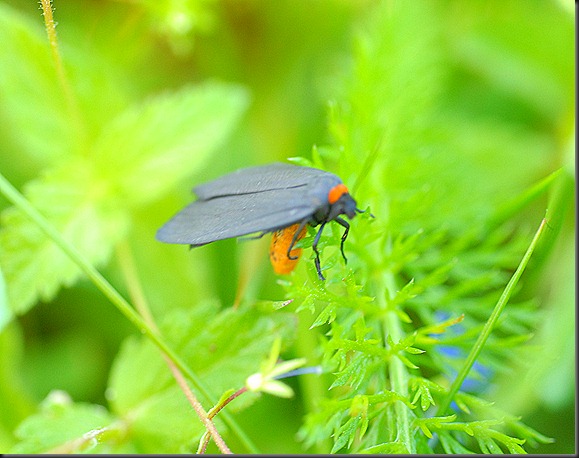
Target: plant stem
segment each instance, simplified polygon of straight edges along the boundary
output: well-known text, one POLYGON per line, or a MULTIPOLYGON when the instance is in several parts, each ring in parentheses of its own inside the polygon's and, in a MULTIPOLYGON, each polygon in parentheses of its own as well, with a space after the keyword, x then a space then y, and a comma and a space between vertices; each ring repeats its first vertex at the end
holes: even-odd
MULTIPOLYGON (((397 402, 393 405, 396 413, 396 424, 398 432, 396 439, 404 444, 410 454, 416 453, 415 446, 411 433, 412 427, 411 425, 412 421, 409 414, 409 409, 401 402, 397 402)), ((408 372, 401 360, 394 356, 389 363, 389 368, 391 387, 393 391, 403 396, 408 396, 408 372)), ((394 311, 388 311, 385 319, 386 325, 393 340, 398 341, 402 339, 402 334, 400 324, 398 317, 394 311)))
MULTIPOLYGON (((16 188, 0 173, 0 190, 5 196, 10 201, 33 221, 87 276, 117 308, 141 333, 145 334, 162 350, 170 355, 174 355, 176 363, 179 359, 167 345, 144 321, 133 309, 129 304, 99 272, 67 241, 62 236, 52 224, 32 206, 16 188)), ((177 363, 183 370, 187 370, 186 366, 180 361, 177 363)))
POLYGON ((546 224, 546 220, 544 217, 533 239, 523 257, 518 267, 508 283, 474 345, 464 364, 450 388, 447 395, 440 404, 435 415, 440 416, 445 415, 454 397, 462 385, 474 363, 478 357, 490 335, 499 317, 507 303, 513 291, 528 263, 542 233, 546 224))
MULTIPOLYGON (((392 294, 396 289, 396 285, 393 273, 387 272, 380 279, 377 290, 377 300, 381 309, 385 311, 384 320, 384 341, 386 341, 388 334, 394 342, 400 341, 404 336, 400 320, 395 310, 387 310, 386 298, 388 293, 392 294)), ((400 402, 395 402, 392 407, 394 412, 392 425, 396 430, 396 437, 393 439, 403 444, 406 448, 409 454, 416 454, 416 449, 415 444, 412 438, 412 421, 409 414, 409 408, 400 402)), ((388 364, 391 389, 402 396, 408 396, 408 371, 400 359, 393 355, 388 364)), ((389 242, 386 249, 390 249, 390 244, 389 242)))
POLYGON ((81 139, 85 139, 82 117, 74 94, 66 74, 64 66, 59 49, 56 31, 56 24, 53 17, 52 0, 40 0, 41 7, 43 12, 45 27, 47 34, 50 48, 56 71, 58 80, 66 101, 68 110, 74 125, 78 134, 81 139))
MULTIPOLYGON (((311 356, 315 354, 319 339, 318 328, 310 329, 312 320, 310 311, 304 310, 298 314, 298 337, 295 345, 299 356, 310 360, 311 356)), ((323 376, 315 376, 299 377, 298 382, 301 388, 303 403, 306 412, 310 413, 315 411, 319 399, 323 398, 328 388, 324 381, 323 376)), ((332 447, 331 439, 328 438, 315 444, 315 453, 322 454, 327 454, 332 447)))
MULTIPOLYGON (((65 240, 55 227, 26 200, 22 194, 0 173, 0 192, 35 223, 85 274, 95 285, 111 302, 141 333, 146 335, 187 377, 208 402, 215 406, 216 402, 213 397, 203 385, 196 375, 166 343, 141 317, 107 280, 78 251, 75 247, 65 240)), ((250 453, 258 453, 255 446, 233 420, 224 411, 221 416, 228 425, 236 434, 250 453)))
MULTIPOLYGON (((141 286, 132 254, 127 242, 123 241, 117 247, 117 257, 128 287, 129 293, 136 307, 140 314, 153 329, 158 333, 158 328, 154 320, 144 293, 141 286)), ((231 451, 222 438, 208 414, 187 384, 182 372, 178 369, 173 361, 164 353, 162 353, 163 358, 171 371, 177 383, 185 395, 187 399, 204 425, 207 431, 213 439, 220 451, 225 454, 231 454, 231 451)))
MULTIPOLYGON (((247 391, 247 387, 243 387, 237 391, 214 407, 208 412, 208 418, 212 419, 224 408, 231 402, 238 397, 247 391)), ((201 438, 197 452, 197 454, 204 454, 210 439, 210 436, 207 431, 206 431, 201 438)))

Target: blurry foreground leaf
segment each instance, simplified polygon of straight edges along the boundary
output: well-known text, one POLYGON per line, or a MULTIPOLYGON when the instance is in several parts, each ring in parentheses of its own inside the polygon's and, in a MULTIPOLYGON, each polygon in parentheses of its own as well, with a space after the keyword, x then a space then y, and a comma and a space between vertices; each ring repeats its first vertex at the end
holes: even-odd
POLYGON ((56 391, 49 394, 41 406, 40 412, 26 419, 16 430, 16 435, 21 441, 9 451, 14 454, 27 454, 48 453, 66 454, 84 452, 93 452, 107 453, 114 449, 106 445, 102 447, 98 446, 101 441, 101 436, 107 433, 112 436, 123 436, 122 432, 113 426, 114 418, 102 406, 83 403, 73 403, 65 392, 56 391))
MULTIPOLYGON (((28 183, 24 191, 25 197, 91 262, 99 266, 107 261, 115 243, 125 235, 129 226, 131 209, 159 197, 184 177, 202 166, 203 161, 229 134, 246 105, 246 93, 238 87, 209 84, 185 89, 179 92, 154 98, 142 105, 130 109, 105 129, 90 159, 68 160, 65 164, 48 170, 43 177, 28 183)), ((5 273, 11 308, 18 314, 24 313, 37 299, 50 300, 62 285, 71 285, 79 276, 79 271, 53 243, 19 209, 9 208, 2 213, 3 224, 0 230, 0 263, 5 273)))
MULTIPOLYGON (((243 387, 248 376, 260 370, 260 362, 266 358, 275 339, 281 337, 286 345, 293 334, 295 322, 287 314, 280 312, 269 314, 249 309, 227 309, 217 314, 215 303, 209 303, 189 311, 177 310, 166 317, 161 326, 161 331, 206 386, 215 399, 219 399, 224 392, 243 387)), ((202 424, 192 411, 183 394, 177 387, 165 363, 154 346, 149 341, 132 337, 125 342, 112 370, 108 393, 113 412, 124 418, 131 418, 131 428, 132 440, 145 444, 142 452, 178 453, 184 444, 199 438, 203 431, 202 424), (161 450, 158 443, 165 444, 161 450)), ((235 410, 248 406, 256 397, 247 393, 226 407, 235 410)))

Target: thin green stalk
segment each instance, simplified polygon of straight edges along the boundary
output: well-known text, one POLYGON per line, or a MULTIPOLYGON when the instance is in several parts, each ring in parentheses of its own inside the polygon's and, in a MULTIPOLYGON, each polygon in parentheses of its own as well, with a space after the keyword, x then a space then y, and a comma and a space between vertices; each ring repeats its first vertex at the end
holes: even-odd
MULTIPOLYGON (((147 335, 158 347, 169 355, 182 370, 187 371, 187 368, 160 337, 151 329, 129 304, 99 272, 78 252, 76 248, 66 241, 54 226, 30 204, 22 194, 0 173, 0 190, 6 197, 11 202, 37 224, 40 229, 72 260, 118 309, 142 333, 147 335)), ((194 384, 197 378, 191 373, 194 384)))
MULTIPOLYGON (((40 229, 78 266, 95 285, 140 332, 148 336, 155 345, 183 372, 210 405, 215 405, 216 401, 203 385, 197 376, 167 344, 141 317, 107 280, 80 254, 76 248, 66 241, 54 226, 27 201, 25 197, 0 173, 0 190, 5 196, 11 202, 37 224, 40 229)), ((223 412, 221 417, 235 433, 250 453, 257 453, 257 449, 230 416, 223 412)))
POLYGON ((532 241, 522 259, 517 269, 509 281, 491 314, 459 373, 450 388, 448 393, 439 406, 437 411, 436 416, 441 416, 445 414, 456 394, 459 390, 483 348, 491 333, 499 317, 511 296, 513 291, 526 267, 542 233, 546 225, 546 220, 544 217, 532 241))
MULTIPOLYGON (((393 406, 395 413, 395 423, 397 431, 397 435, 396 440, 402 442, 406 447, 409 454, 416 454, 415 442, 412 438, 412 421, 410 414, 409 408, 401 402, 395 402, 393 406)), ((393 391, 403 396, 408 396, 408 383, 409 375, 406 367, 399 358, 393 356, 389 363, 389 370, 391 387, 393 391)), ((396 342, 403 338, 403 334, 398 315, 393 310, 386 312, 385 321, 386 328, 389 332, 392 339, 396 342)))
MULTIPOLYGON (((127 285, 131 299, 139 313, 148 325, 158 332, 158 328, 155 322, 138 276, 137 269, 128 243, 124 241, 117 246, 117 257, 127 285)), ((212 438, 222 454, 231 454, 231 451, 217 430, 210 417, 188 385, 182 373, 167 356, 166 354, 162 353, 163 358, 171 371, 177 383, 202 422, 205 424, 207 439, 212 438)))
MULTIPOLYGON (((308 359, 315 353, 319 338, 318 329, 310 329, 311 321, 311 312, 304 310, 298 315, 298 337, 295 345, 299 356, 308 359)), ((311 412, 315 411, 316 405, 316 401, 324 397, 327 387, 322 376, 309 376, 305 377, 298 377, 302 395, 303 402, 306 412, 311 412)), ((322 454, 327 454, 332 447, 331 439, 327 437, 324 441, 315 443, 315 453, 322 454)))
POLYGON ((79 137, 84 140, 86 138, 85 134, 85 130, 78 104, 65 70, 64 64, 59 49, 56 31, 56 24, 53 15, 52 0, 40 0, 40 2, 44 17, 45 27, 54 64, 57 75, 58 81, 60 85, 72 120, 79 137))
MULTIPOLYGON (((399 317, 394 310, 387 310, 386 297, 387 292, 393 293, 396 289, 395 279, 392 274, 387 272, 382 278, 378 285, 376 297, 379 305, 381 309, 385 310, 384 321, 385 336, 384 341, 389 335, 394 342, 400 341, 404 336, 399 317)), ((393 439, 402 443, 410 454, 415 454, 416 450, 415 443, 412 437, 412 421, 408 407, 400 402, 396 402, 392 406, 394 413, 392 417, 396 435, 393 439)), ((388 364, 389 372, 389 377, 392 391, 404 396, 408 396, 408 383, 409 375, 406 367, 399 358, 393 355, 388 364)))

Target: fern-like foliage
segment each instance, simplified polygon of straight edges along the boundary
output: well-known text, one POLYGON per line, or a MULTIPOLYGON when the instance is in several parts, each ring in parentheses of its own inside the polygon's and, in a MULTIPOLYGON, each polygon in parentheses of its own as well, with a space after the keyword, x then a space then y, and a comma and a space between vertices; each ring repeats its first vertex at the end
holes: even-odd
MULTIPOLYGON (((535 396, 565 397, 574 376, 552 369, 561 361, 575 361, 566 337, 574 334, 570 287, 551 290, 553 311, 546 309, 543 274, 553 252, 563 253, 562 271, 571 264, 569 212, 573 205, 574 177, 570 170, 574 141, 573 21, 563 2, 503 2, 491 12, 484 2, 441 1, 415 2, 217 2, 80 2, 78 7, 55 1, 59 49, 47 40, 41 14, 27 2, 6 0, 0 4, 0 206, 0 453, 188 453, 212 448, 217 435, 210 436, 174 371, 178 368, 224 440, 234 452, 409 453, 523 453, 552 440, 527 425, 525 408, 535 396), (234 168, 300 154, 312 143, 311 131, 324 141, 308 158, 292 158, 295 162, 332 171, 341 177, 364 212, 352 220, 345 265, 339 250, 343 227, 328 223, 319 244, 326 282, 320 281, 309 255, 316 228, 298 243, 305 253, 295 272, 274 284, 274 274, 254 267, 267 256, 257 250, 237 264, 227 241, 192 251, 155 242, 154 231, 176 210, 191 201, 190 187, 234 168), (309 128, 319 112, 311 93, 328 102, 326 130, 309 128), (108 310, 112 302, 144 335, 131 334, 108 310), (156 326, 139 318, 121 298, 129 295, 144 315, 148 301, 156 326), (561 391, 536 388, 529 375, 544 383, 548 372, 561 391), (104 296, 78 284, 84 272, 104 296), (192 54, 197 38, 208 31, 211 36, 192 54), (547 208, 546 222, 533 239, 547 208), (171 369, 158 350, 165 349, 171 369)), ((571 272, 557 272, 558 285, 572 284, 571 272)))
MULTIPOLYGON (((528 446, 551 441, 525 425, 520 419, 495 407, 484 399, 493 397, 493 380, 518 358, 513 349, 528 342, 542 315, 533 297, 514 297, 494 328, 481 353, 448 410, 439 410, 466 358, 529 244, 542 216, 538 212, 533 226, 519 223, 505 210, 524 198, 527 205, 533 202, 525 188, 535 185, 529 178, 550 171, 541 166, 548 152, 537 144, 531 155, 521 137, 505 144, 504 126, 468 116, 468 108, 448 107, 442 101, 455 90, 449 86, 457 76, 443 63, 454 51, 440 20, 440 5, 427 4, 419 10, 403 1, 392 8, 378 8, 371 27, 359 37, 350 75, 339 82, 344 96, 330 107, 334 146, 314 151, 314 165, 336 163, 343 177, 354 185, 355 198, 377 216, 374 220, 363 214, 347 246, 357 255, 344 268, 334 250, 339 234, 329 237, 324 255, 330 277, 326 283, 286 283, 287 295, 314 313, 312 328, 319 328, 323 349, 321 360, 334 379, 316 411, 308 414, 300 434, 308 447, 332 437, 332 453, 523 453, 528 446), (485 131, 485 146, 468 143, 468 131, 485 131), (505 165, 494 170, 480 170, 496 156, 505 165), (531 156, 538 158, 514 169, 506 165, 531 156)), ((469 65, 457 58, 457 66, 469 65)))

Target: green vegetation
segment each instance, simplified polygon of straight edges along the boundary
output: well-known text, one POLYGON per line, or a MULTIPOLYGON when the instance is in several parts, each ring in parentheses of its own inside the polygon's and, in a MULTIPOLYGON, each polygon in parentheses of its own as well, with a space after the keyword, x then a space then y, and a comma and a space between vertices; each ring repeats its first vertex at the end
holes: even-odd
POLYGON ((568 1, 310 1, 138 0, 130 2, 54 0, 55 36, 48 10, 34 1, 0 0, 0 375, 0 453, 179 453, 231 451, 241 453, 575 453, 575 178, 574 7, 568 1), (365 213, 352 220, 344 264, 339 248, 342 226, 329 224, 319 244, 326 282, 318 281, 311 248, 315 229, 298 243, 305 250, 294 273, 276 278, 267 261, 267 240, 224 241, 192 250, 155 241, 155 230, 193 198, 190 188, 239 167, 288 160, 334 172, 342 178, 365 213))

